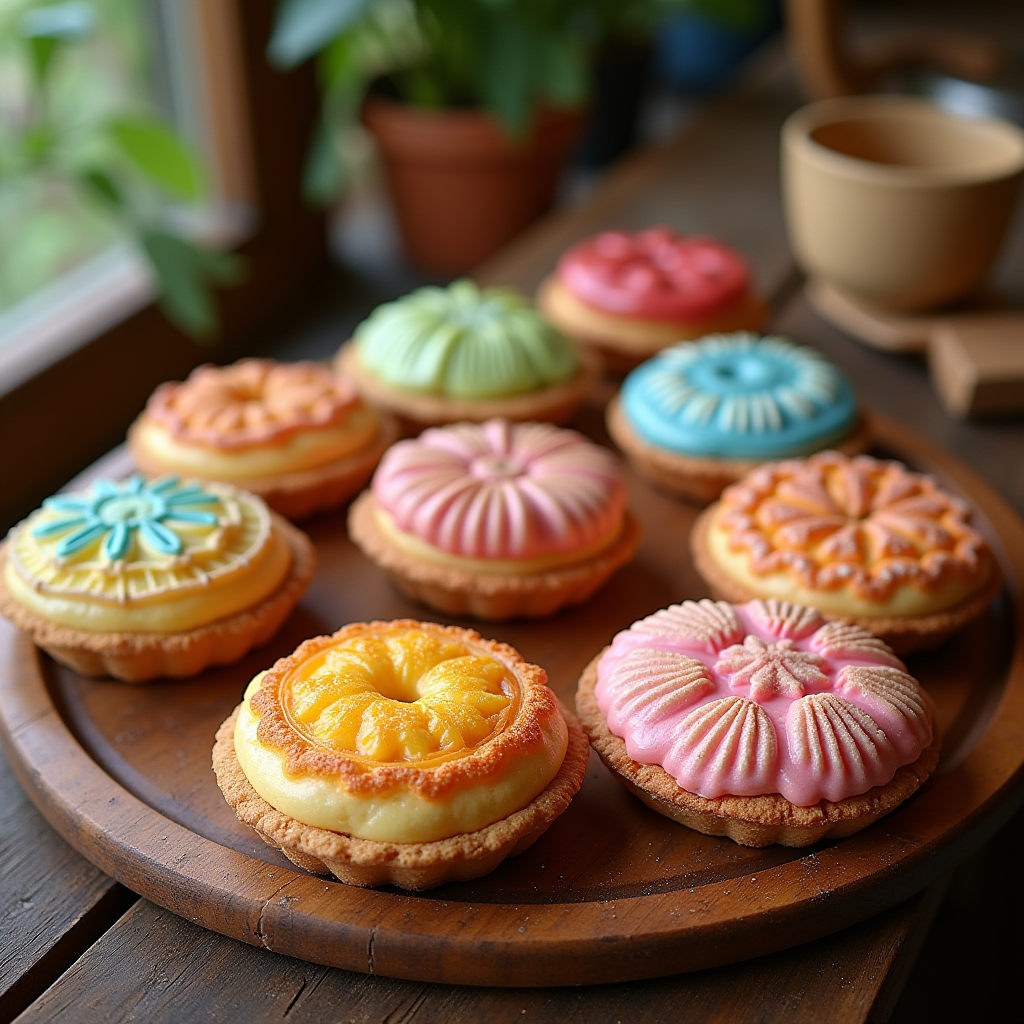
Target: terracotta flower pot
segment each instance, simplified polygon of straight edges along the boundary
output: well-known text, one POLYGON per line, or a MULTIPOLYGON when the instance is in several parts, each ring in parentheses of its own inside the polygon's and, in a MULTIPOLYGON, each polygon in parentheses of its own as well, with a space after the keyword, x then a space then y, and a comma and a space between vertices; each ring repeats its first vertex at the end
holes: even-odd
POLYGON ((491 115, 479 110, 425 110, 373 95, 364 104, 363 119, 377 143, 386 170, 407 255, 422 268, 440 272, 461 273, 483 260, 546 211, 551 205, 560 173, 585 121, 583 110, 539 110, 528 138, 521 141, 509 138, 491 115))

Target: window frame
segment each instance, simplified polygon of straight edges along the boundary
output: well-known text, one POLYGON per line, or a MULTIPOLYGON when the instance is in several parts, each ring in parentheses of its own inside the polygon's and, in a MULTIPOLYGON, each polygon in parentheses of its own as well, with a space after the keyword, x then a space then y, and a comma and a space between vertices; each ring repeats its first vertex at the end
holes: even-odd
POLYGON ((182 377, 196 364, 234 359, 321 274, 328 262, 326 213, 309 207, 302 194, 303 166, 320 104, 314 74, 309 65, 285 73, 270 66, 265 55, 275 12, 275 0, 191 0, 198 17, 184 20, 196 34, 196 51, 210 106, 204 111, 207 139, 218 152, 213 160, 214 192, 221 201, 219 223, 230 237, 245 239, 233 247, 246 259, 247 275, 240 285, 219 291, 216 298, 222 328, 214 344, 198 344, 170 324, 154 306, 152 282, 142 282, 129 260, 109 271, 105 296, 91 305, 83 299, 60 311, 65 331, 37 329, 36 348, 23 348, 21 363, 0 353, 0 379, 9 385, 0 397, 0 459, 5 485, 0 494, 0 526, 8 527, 102 453, 122 440, 126 429, 158 382, 182 377))

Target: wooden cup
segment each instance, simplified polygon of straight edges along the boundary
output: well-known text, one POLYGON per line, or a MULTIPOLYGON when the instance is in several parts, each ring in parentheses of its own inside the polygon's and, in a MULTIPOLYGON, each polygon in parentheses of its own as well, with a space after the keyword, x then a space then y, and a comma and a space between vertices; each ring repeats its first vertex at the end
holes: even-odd
POLYGON ((962 119, 926 101, 897 96, 856 96, 828 100, 802 108, 789 117, 782 128, 783 195, 789 238, 797 261, 810 276, 823 281, 853 300, 884 311, 904 313, 933 309, 969 295, 983 282, 999 251, 1024 174, 1024 132, 1012 124, 994 119, 962 119))

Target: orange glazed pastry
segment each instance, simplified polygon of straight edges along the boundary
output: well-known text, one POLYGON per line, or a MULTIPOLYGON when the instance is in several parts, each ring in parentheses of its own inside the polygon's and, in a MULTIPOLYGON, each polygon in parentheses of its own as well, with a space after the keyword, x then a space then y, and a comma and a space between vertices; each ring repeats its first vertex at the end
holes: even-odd
POLYGON ((415 890, 478 877, 530 846, 565 809, 582 784, 589 746, 574 717, 561 709, 542 668, 526 663, 514 649, 468 630, 408 620, 351 624, 333 635, 313 638, 250 682, 243 701, 219 729, 212 757, 219 785, 238 817, 302 868, 360 886, 392 884, 415 890))
POLYGON ((1001 588, 1001 576, 995 558, 980 533, 972 526, 969 505, 942 490, 932 478, 912 472, 899 462, 825 452, 803 460, 784 461, 759 468, 731 487, 698 518, 690 538, 695 565, 714 595, 735 601, 774 597, 813 606, 828 617, 850 619, 884 639, 900 654, 936 646, 963 625, 981 614, 1001 588))
POLYGON ((773 843, 797 847, 858 832, 897 806, 921 785, 938 762, 939 742, 930 699, 889 647, 864 629, 848 623, 828 622, 815 610, 772 599, 737 605, 705 600, 672 606, 631 625, 583 671, 576 698, 579 717, 597 753, 622 782, 656 811, 703 833, 728 836, 744 846, 762 846, 773 843))
POLYGON ((313 577, 316 556, 308 538, 253 495, 223 483, 200 483, 167 477, 149 482, 135 474, 124 481, 98 480, 86 491, 56 495, 11 531, 0 551, 0 612, 57 660, 83 674, 139 682, 162 676, 193 676, 208 666, 236 662, 252 647, 267 641, 287 617, 313 577))
POLYGON ((364 404, 349 381, 314 362, 282 363, 265 359, 244 359, 228 367, 200 366, 183 383, 167 382, 158 388, 129 432, 129 444, 138 468, 150 474, 177 472, 203 479, 225 480, 258 494, 275 510, 295 520, 338 506, 364 486, 385 449, 398 437, 397 426, 389 416, 375 412, 364 404))
POLYGON ((536 305, 553 324, 581 345, 597 350, 612 369, 628 369, 676 342, 696 339, 708 334, 760 329, 767 316, 766 306, 753 295, 747 264, 736 251, 712 238, 680 236, 665 226, 635 232, 609 231, 582 241, 562 255, 555 272, 541 283, 536 305))
POLYGON ((398 443, 385 455, 369 489, 352 506, 349 517, 350 538, 412 598, 451 614, 469 614, 488 620, 551 615, 564 606, 584 602, 631 558, 639 541, 639 528, 628 511, 626 488, 615 456, 576 432, 542 424, 491 420, 483 424, 465 423, 425 431, 419 438, 398 443))

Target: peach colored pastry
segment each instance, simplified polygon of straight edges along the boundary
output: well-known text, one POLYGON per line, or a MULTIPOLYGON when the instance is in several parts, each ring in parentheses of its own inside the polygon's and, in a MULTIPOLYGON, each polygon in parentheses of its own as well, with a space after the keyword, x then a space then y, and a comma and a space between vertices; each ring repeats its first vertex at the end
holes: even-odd
POLYGON ((530 846, 566 808, 583 782, 589 748, 576 719, 559 705, 542 668, 525 662, 514 649, 464 629, 409 620, 350 624, 333 635, 312 638, 252 680, 241 703, 219 729, 212 757, 219 786, 240 819, 302 868, 360 886, 391 884, 415 890, 478 877, 530 846))
POLYGON ((482 424, 460 424, 425 431, 418 439, 399 442, 385 455, 369 489, 353 504, 349 517, 349 535, 367 556, 383 568, 409 597, 451 614, 467 614, 490 620, 551 615, 564 606, 584 602, 620 567, 631 559, 639 540, 639 527, 626 508, 626 491, 617 460, 610 452, 573 431, 536 423, 518 424, 495 419, 482 424))
POLYGON ((665 226, 632 233, 612 230, 582 241, 562 255, 555 273, 543 281, 536 296, 539 309, 561 330, 582 345, 598 350, 612 369, 629 369, 671 344, 719 332, 760 329, 767 317, 767 307, 752 294, 748 266, 734 250, 712 238, 680 236, 665 226))
POLYGON ((632 625, 586 667, 577 692, 577 712, 595 750, 626 786, 655 810, 703 833, 727 836, 745 846, 804 846, 824 838, 839 838, 861 830, 908 798, 935 768, 940 744, 929 698, 888 646, 857 625, 826 621, 816 610, 772 599, 737 605, 705 600, 672 606, 632 625))
POLYGON ((397 424, 388 415, 378 413, 363 403, 351 383, 324 366, 313 362, 281 363, 267 359, 246 359, 225 367, 207 365, 196 368, 185 382, 169 382, 159 386, 128 433, 131 452, 140 470, 153 475, 172 471, 205 480, 223 480, 260 495, 273 509, 290 518, 298 519, 336 507, 359 491, 369 479, 385 449, 398 437, 397 424))
POLYGON ((730 601, 774 597, 813 606, 828 618, 847 618, 879 636, 901 654, 934 647, 971 620, 981 615, 1001 588, 1001 574, 992 552, 972 522, 970 506, 941 489, 932 478, 910 471, 900 462, 826 452, 804 459, 764 465, 724 491, 721 500, 701 513, 690 536, 694 564, 714 595, 730 601))
POLYGON ((251 648, 269 640, 295 606, 313 576, 316 560, 310 540, 256 497, 231 485, 164 478, 149 482, 137 474, 123 481, 98 480, 86 491, 57 495, 13 529, 0 549, 0 612, 58 661, 83 674, 140 683, 158 676, 193 676, 209 666, 237 661, 251 648))
POLYGON ((666 349, 631 372, 608 407, 606 418, 609 433, 640 474, 668 492, 704 503, 714 500, 729 483, 736 482, 762 462, 808 454, 833 446, 854 455, 868 448, 868 431, 855 394, 844 374, 813 349, 798 346, 783 337, 764 337, 748 332, 712 335, 666 349))
POLYGON ((425 287, 379 307, 355 330, 353 340, 340 350, 335 363, 340 371, 351 378, 367 400, 397 415, 411 434, 427 426, 500 417, 519 422, 536 420, 562 423, 568 419, 584 399, 597 377, 597 362, 591 357, 581 357, 575 345, 539 314, 526 297, 514 289, 499 287, 480 288, 471 280, 458 280, 445 287, 425 287))

